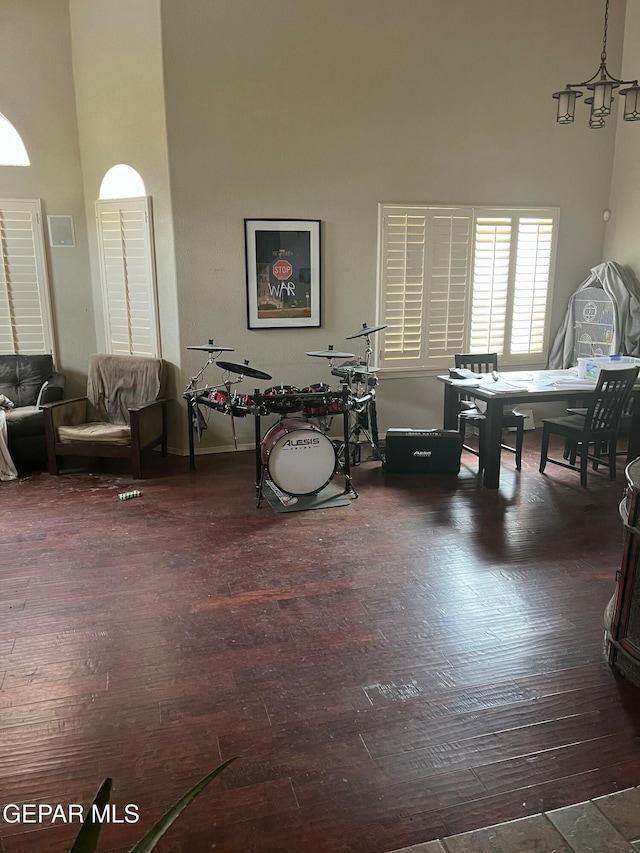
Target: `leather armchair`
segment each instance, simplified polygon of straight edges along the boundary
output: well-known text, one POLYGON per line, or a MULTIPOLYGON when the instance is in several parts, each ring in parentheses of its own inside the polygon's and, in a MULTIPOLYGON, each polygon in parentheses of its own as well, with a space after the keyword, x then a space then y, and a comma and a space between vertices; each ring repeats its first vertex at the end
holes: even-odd
POLYGON ((8 449, 14 463, 19 468, 45 465, 47 460, 44 413, 41 407, 46 403, 62 399, 64 395, 65 377, 54 370, 53 359, 50 354, 27 355, 1 354, 0 359, 0 394, 4 395, 14 404, 14 408, 6 410, 8 442, 8 449))

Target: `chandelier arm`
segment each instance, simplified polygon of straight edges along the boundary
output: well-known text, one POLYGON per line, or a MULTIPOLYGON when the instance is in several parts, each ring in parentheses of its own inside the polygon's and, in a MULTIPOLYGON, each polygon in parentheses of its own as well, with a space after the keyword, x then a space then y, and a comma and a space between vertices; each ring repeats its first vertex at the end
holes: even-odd
POLYGON ((616 78, 609 72, 607 66, 603 62, 594 75, 584 82, 571 84, 570 82, 566 86, 567 89, 577 89, 586 87, 589 84, 599 80, 608 82, 619 85, 638 85, 638 80, 628 81, 616 78))

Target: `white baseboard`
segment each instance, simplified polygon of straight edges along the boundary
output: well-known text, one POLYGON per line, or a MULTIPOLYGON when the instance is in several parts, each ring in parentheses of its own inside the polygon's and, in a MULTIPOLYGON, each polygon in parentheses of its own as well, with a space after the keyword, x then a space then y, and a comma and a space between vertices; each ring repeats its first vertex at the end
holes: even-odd
MULTIPOLYGON (((201 456, 221 453, 234 452, 236 449, 233 445, 224 446, 206 447, 200 447, 196 446, 194 450, 196 456, 201 456)), ((189 455, 189 448, 184 449, 168 447, 168 453, 174 455, 185 457, 189 455)), ((251 443, 243 443, 238 445, 237 451, 255 450, 255 445, 252 441, 251 443)))
MULTIPOLYGON (((200 456, 223 453, 233 452, 237 449, 232 445, 200 446, 196 443, 194 450, 196 456, 200 456)), ((173 447, 168 447, 167 452, 172 455, 183 457, 189 456, 189 451, 188 447, 185 449, 173 447)), ((255 442, 238 443, 237 451, 255 451, 255 442)), ((332 441, 339 441, 343 440, 343 433, 334 435, 330 433, 323 433, 332 441)))

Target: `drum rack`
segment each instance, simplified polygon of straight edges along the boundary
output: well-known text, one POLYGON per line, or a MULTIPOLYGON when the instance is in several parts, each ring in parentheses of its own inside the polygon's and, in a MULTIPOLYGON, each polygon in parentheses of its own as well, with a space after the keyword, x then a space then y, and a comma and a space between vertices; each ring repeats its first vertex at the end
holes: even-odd
MULTIPOLYGON (((251 396, 254 403, 253 410, 255 421, 255 471, 256 507, 260 507, 263 496, 263 488, 267 472, 267 463, 262 462, 262 447, 263 439, 261 417, 274 413, 274 406, 285 408, 293 405, 292 397, 298 398, 300 402, 299 412, 304 405, 312 407, 314 403, 323 404, 339 402, 343 420, 343 448, 349 448, 350 426, 350 412, 353 407, 354 402, 348 387, 344 386, 340 391, 304 392, 293 394, 263 394, 257 388, 251 396)), ((344 491, 340 494, 360 497, 352 485, 350 469, 350 454, 345 452, 341 461, 341 455, 336 447, 337 467, 344 475, 344 491)), ((280 415, 283 420, 294 417, 295 408, 291 408, 289 413, 280 415)), ((337 443, 333 442, 335 448, 337 443)))

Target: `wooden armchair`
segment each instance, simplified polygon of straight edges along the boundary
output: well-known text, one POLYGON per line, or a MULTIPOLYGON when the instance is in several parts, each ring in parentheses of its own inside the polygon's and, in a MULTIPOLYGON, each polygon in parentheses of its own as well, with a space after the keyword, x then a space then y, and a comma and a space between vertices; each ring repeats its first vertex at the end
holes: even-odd
POLYGON ((163 456, 167 454, 167 400, 163 399, 167 364, 163 359, 95 354, 90 357, 86 397, 51 403, 44 406, 49 474, 59 474, 59 458, 63 456, 116 457, 131 459, 133 478, 142 479, 142 452, 159 445, 163 456))

